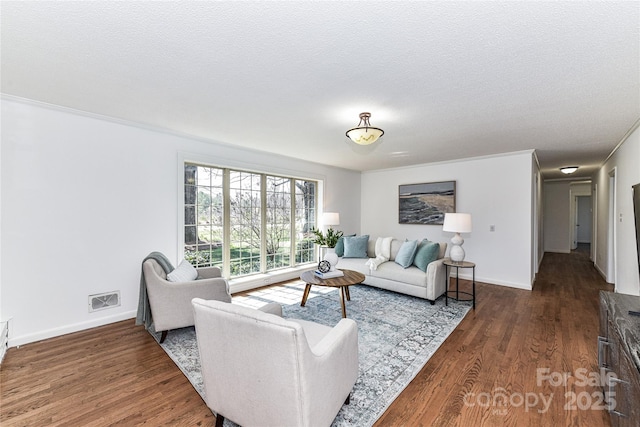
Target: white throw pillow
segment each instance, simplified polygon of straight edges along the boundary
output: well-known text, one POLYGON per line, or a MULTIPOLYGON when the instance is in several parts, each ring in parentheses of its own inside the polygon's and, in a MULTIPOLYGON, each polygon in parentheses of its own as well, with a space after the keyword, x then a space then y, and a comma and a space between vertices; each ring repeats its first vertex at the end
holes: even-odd
POLYGON ((376 241, 375 248, 375 255, 376 257, 380 256, 385 259, 389 261, 391 254, 391 242, 393 239, 393 237, 387 237, 383 238, 379 236, 376 241))
POLYGON ((198 276, 198 272, 188 261, 183 259, 180 263, 177 268, 167 275, 167 280, 173 282, 186 282, 195 280, 198 276))

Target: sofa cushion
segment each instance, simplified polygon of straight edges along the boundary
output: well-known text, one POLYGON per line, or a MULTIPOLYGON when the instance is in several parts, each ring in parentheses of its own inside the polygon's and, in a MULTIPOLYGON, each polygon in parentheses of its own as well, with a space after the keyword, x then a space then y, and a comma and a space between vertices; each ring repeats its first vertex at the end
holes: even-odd
POLYGON ((367 258, 367 247, 369 239, 369 235, 361 235, 363 236, 345 237, 344 240, 344 251, 343 258, 367 258))
POLYGON ((335 248, 335 253, 340 257, 344 256, 344 238, 347 237, 352 237, 356 236, 356 234, 352 234, 352 235, 340 237, 337 242, 335 248))
POLYGON ((198 272, 188 261, 183 259, 180 263, 177 268, 167 275, 167 280, 173 282, 186 282, 195 280, 198 276, 198 272))
POLYGON ((345 258, 340 258, 336 267, 343 270, 345 269, 359 272, 367 276, 370 272, 370 267, 366 263, 369 259, 357 258, 345 258))
POLYGON ((418 246, 414 259, 413 263, 416 267, 425 272, 427 268, 428 264, 438 259, 440 250, 440 246, 438 243, 429 241, 428 239, 424 239, 418 246))
POLYGON ((387 262, 380 265, 377 270, 368 272, 365 276, 370 276, 375 278, 386 279, 411 285, 423 287, 427 286, 428 278, 427 273, 420 271, 416 266, 411 266, 407 268, 404 268, 400 265, 394 262, 387 262))
POLYGON ((411 266, 413 262, 417 248, 418 240, 406 240, 402 245, 399 250, 397 255, 395 258, 395 262, 400 265, 404 268, 407 268, 411 266))

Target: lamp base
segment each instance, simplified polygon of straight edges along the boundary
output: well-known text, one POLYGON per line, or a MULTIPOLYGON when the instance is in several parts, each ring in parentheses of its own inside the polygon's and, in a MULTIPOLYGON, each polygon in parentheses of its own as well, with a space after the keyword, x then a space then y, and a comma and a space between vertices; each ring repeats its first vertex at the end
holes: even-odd
POLYGON ((336 264, 338 263, 339 259, 338 255, 335 253, 335 249, 333 248, 329 248, 327 253, 325 254, 324 259, 325 260, 330 262, 331 266, 330 271, 336 271, 336 264))
POLYGON ((462 262, 465 257, 465 252, 461 245, 465 242, 464 241, 458 232, 451 240, 451 246, 449 255, 451 260, 455 262, 462 262))

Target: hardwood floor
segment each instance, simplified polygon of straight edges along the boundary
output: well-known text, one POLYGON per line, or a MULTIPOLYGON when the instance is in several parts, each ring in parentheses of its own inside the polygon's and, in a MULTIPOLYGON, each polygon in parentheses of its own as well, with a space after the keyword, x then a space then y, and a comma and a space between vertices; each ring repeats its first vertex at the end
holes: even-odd
POLYGON ((477 288, 478 296, 476 311, 470 313, 434 355, 420 373, 379 420, 375 426, 399 425, 408 426, 492 426, 496 425, 531 426, 609 426, 610 422, 607 411, 592 409, 599 407, 600 388, 586 384, 581 375, 597 371, 598 299, 599 290, 614 290, 600 276, 588 258, 588 251, 569 254, 546 253, 533 291, 480 284, 477 288), (559 376, 566 373, 567 381, 560 380, 559 376), (576 406, 575 410, 565 409, 565 405, 576 406), (544 402, 549 402, 546 411, 544 402))
MULTIPOLYGON (((585 253, 575 252, 571 254, 546 254, 533 292, 483 284, 477 284, 477 308, 468 315, 375 425, 380 426, 501 426, 505 425, 610 426, 607 411, 589 409, 598 403, 599 387, 581 384, 579 367, 588 373, 597 371, 596 338, 598 334, 598 290, 613 290, 598 274, 585 253), (562 373, 569 373, 573 376, 553 384, 562 373), (539 369, 551 378, 538 381, 539 369), (576 410, 566 410, 563 406, 574 403, 576 410), (572 402, 571 396, 580 397, 572 402)), ((0 425, 5 426, 68 426, 147 425, 214 426, 215 418, 181 372, 148 333, 131 320, 10 349, 0 367, 0 425)))

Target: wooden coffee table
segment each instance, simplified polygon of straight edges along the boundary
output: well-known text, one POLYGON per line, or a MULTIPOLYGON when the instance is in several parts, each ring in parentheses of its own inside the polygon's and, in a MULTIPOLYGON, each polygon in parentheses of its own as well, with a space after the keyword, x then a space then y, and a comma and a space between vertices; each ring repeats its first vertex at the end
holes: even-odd
POLYGON ((301 303, 301 306, 305 306, 310 290, 312 285, 332 287, 340 288, 341 297, 342 317, 347 318, 345 300, 350 301, 349 286, 358 284, 365 280, 365 276, 358 272, 345 269, 340 270, 344 272, 344 276, 340 277, 326 279, 322 279, 315 275, 313 271, 305 271, 300 277, 306 284, 301 303))

